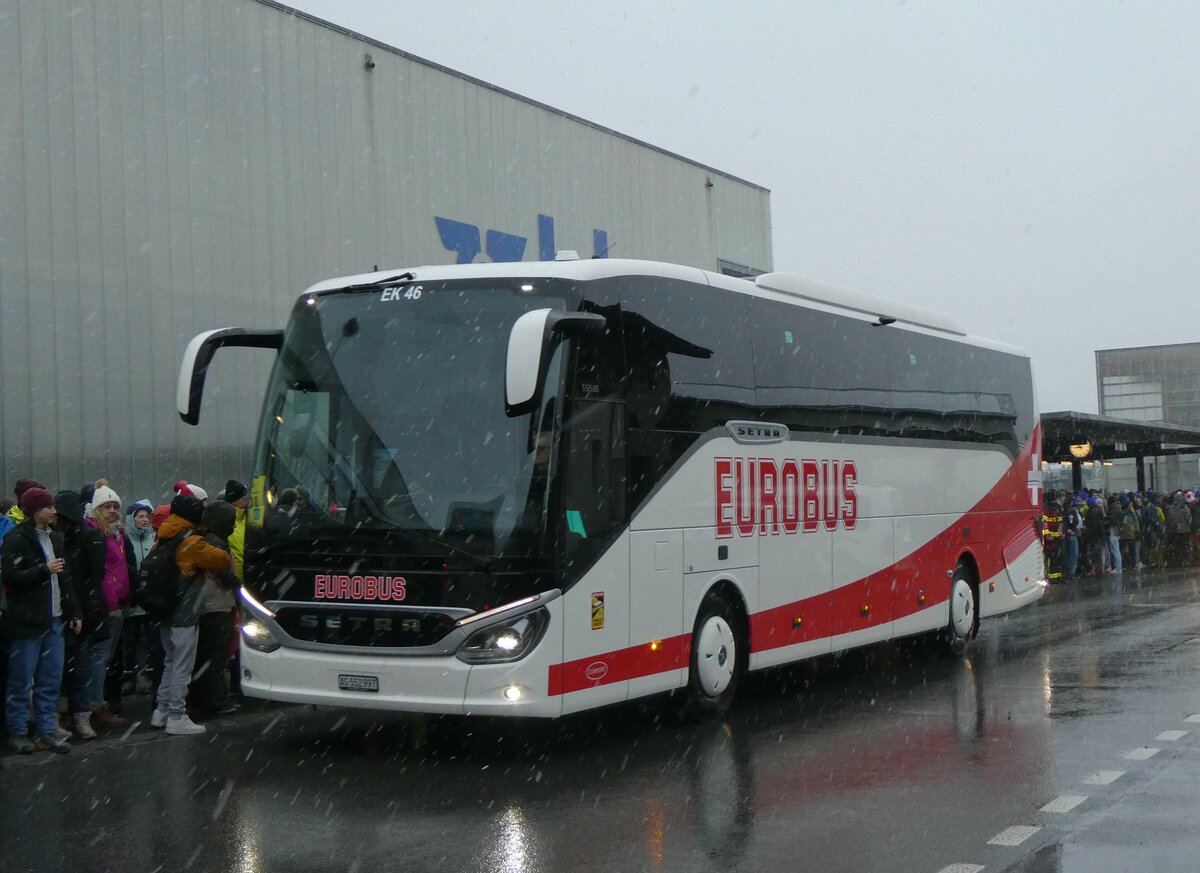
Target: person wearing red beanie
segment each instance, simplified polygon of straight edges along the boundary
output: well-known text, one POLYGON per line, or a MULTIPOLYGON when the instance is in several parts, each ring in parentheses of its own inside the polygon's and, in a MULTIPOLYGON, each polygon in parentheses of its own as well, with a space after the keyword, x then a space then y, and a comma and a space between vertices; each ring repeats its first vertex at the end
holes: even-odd
POLYGON ((20 499, 25 518, 0 543, 0 571, 8 596, 8 606, 0 617, 0 635, 8 639, 9 658, 5 704, 9 749, 20 754, 30 754, 36 749, 48 749, 57 753, 70 752, 70 744, 57 737, 57 708, 64 663, 64 627, 78 635, 82 626, 70 574, 64 563, 65 548, 62 535, 51 529, 57 516, 52 495, 43 488, 32 485, 24 490, 20 499), (32 716, 37 732, 32 740, 26 734, 32 716))
POLYGON ((166 504, 155 507, 151 514, 151 525, 156 532, 162 524, 171 513, 171 508, 169 504, 166 504))
POLYGON ((25 520, 25 514, 21 507, 20 501, 24 493, 31 488, 39 488, 44 490, 45 486, 35 480, 28 478, 24 478, 17 480, 14 489, 14 495, 18 503, 11 508, 7 514, 14 524, 18 524, 25 520))

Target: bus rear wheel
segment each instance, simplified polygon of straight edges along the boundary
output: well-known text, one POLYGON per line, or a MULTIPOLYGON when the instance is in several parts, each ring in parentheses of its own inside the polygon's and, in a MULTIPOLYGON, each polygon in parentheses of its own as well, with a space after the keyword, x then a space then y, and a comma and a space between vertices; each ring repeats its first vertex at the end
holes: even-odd
POLYGON ((949 604, 949 622, 943 634, 948 654, 958 656, 965 654, 978 629, 978 595, 977 588, 969 571, 960 563, 955 569, 952 579, 949 604))
POLYGON ((732 703, 746 656, 738 630, 740 624, 737 611, 723 595, 712 591, 702 601, 693 630, 687 690, 686 713, 692 720, 703 721, 724 715, 732 703))

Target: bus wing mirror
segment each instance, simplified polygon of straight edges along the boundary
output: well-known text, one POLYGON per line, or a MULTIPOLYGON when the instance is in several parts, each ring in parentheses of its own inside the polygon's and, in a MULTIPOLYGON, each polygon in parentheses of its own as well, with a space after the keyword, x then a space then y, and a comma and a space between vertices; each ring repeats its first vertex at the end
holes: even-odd
POLYGON ((595 313, 559 311, 547 308, 531 311, 518 318, 511 329, 507 351, 505 382, 505 409, 509 418, 522 415, 531 410, 543 388, 551 347, 556 335, 574 336, 587 332, 605 329, 607 322, 604 316, 595 313))
POLYGON ((189 425, 197 425, 199 418, 199 412, 207 369, 217 349, 226 346, 235 346, 279 350, 282 346, 283 330, 258 330, 242 328, 225 328, 205 332, 194 337, 185 349, 177 386, 177 410, 182 420, 189 425))

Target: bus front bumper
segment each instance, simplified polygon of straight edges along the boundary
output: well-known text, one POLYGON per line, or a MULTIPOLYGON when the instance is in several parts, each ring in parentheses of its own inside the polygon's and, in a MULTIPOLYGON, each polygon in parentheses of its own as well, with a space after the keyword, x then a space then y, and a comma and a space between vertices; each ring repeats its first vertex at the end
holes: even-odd
POLYGON ((282 647, 266 654, 243 644, 241 648, 241 689, 247 696, 276 701, 337 707, 463 715, 487 715, 555 717, 562 713, 562 697, 547 695, 550 648, 545 640, 523 660, 507 664, 468 665, 452 655, 436 657, 405 657, 339 654, 282 647))

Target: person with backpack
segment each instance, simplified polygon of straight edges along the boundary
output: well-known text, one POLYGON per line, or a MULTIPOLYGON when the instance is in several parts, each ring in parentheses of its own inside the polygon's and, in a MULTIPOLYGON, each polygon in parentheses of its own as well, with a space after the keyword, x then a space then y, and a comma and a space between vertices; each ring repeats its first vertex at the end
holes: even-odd
MULTIPOLYGON (((138 681, 144 670, 148 673, 154 663, 161 665, 162 657, 160 636, 157 625, 142 608, 134 604, 126 617, 122 634, 120 657, 124 692, 132 693, 138 691, 138 681)), ((151 514, 154 508, 148 500, 140 500, 129 505, 126 510, 126 535, 132 547, 133 573, 136 581, 137 571, 156 541, 155 531, 151 523, 151 514)))
POLYGON ((1186 497, 1182 491, 1177 491, 1173 496, 1167 512, 1167 566, 1174 568, 1187 567, 1188 552, 1191 530, 1191 512, 1187 505, 1186 497))
MULTIPOLYGON (((203 715, 226 715, 239 709, 230 694, 227 672, 233 634, 235 601, 234 594, 238 584, 235 556, 235 577, 206 572, 202 597, 195 676, 189 692, 192 710, 203 715)), ((205 508, 201 527, 205 539, 211 544, 232 554, 229 539, 236 528, 236 508, 223 500, 215 500, 205 508)))
POLYGON ((64 629, 77 635, 83 628, 71 578, 64 561, 65 547, 61 535, 52 530, 57 515, 51 495, 44 488, 32 487, 22 492, 21 505, 24 519, 0 543, 0 570, 8 596, 7 607, 0 618, 0 632, 7 640, 9 658, 6 689, 5 711, 9 749, 22 755, 41 749, 61 754, 70 752, 70 744, 58 736, 57 712, 64 658, 64 629), (31 740, 27 735, 31 715, 37 733, 31 740))
POLYGON ((1107 547, 1107 522, 1105 514, 1103 501, 1097 497, 1092 497, 1087 501, 1088 508, 1084 520, 1084 546, 1087 553, 1089 568, 1089 575, 1102 575, 1105 571, 1105 555, 1107 547))
POLYGON ((78 491, 62 490, 55 493, 56 528, 63 536, 66 553, 64 558, 71 571, 72 579, 81 614, 82 628, 77 638, 67 648, 65 690, 68 701, 68 723, 77 740, 92 740, 97 736, 91 724, 94 709, 103 701, 103 686, 110 642, 110 631, 103 589, 105 568, 106 548, 103 535, 84 521, 82 498, 78 491))
POLYGON ((1066 579, 1074 578, 1077 574, 1079 566, 1080 550, 1080 538, 1082 530, 1082 516, 1080 510, 1083 501, 1064 492, 1060 492, 1060 497, 1064 502, 1063 522, 1065 555, 1063 572, 1066 579))
POLYGON ((1107 526, 1107 543, 1106 566, 1114 573, 1123 573, 1123 561, 1120 547, 1122 516, 1117 497, 1111 494, 1105 502, 1107 526))
POLYGON ((1150 568, 1161 567, 1162 559, 1163 516, 1157 505, 1156 496, 1152 490, 1148 490, 1139 517, 1140 524, 1142 529, 1144 562, 1150 568))
POLYGON ((163 603, 161 634, 164 651, 164 671, 151 721, 152 727, 163 727, 169 735, 192 735, 206 732, 204 726, 196 724, 187 716, 186 699, 197 652, 198 623, 206 571, 212 573, 232 587, 237 585, 230 553, 209 543, 196 531, 203 518, 204 507, 200 499, 190 494, 179 494, 172 500, 170 513, 158 531, 155 547, 143 562, 139 577, 139 604, 154 614, 145 595, 150 588, 172 590, 174 603, 163 603))
POLYGON ((1120 504, 1120 539, 1121 549, 1124 554, 1124 561, 1135 570, 1141 570, 1143 566, 1140 553, 1141 535, 1141 529, 1137 508, 1141 501, 1135 494, 1131 499, 1128 495, 1120 504))

